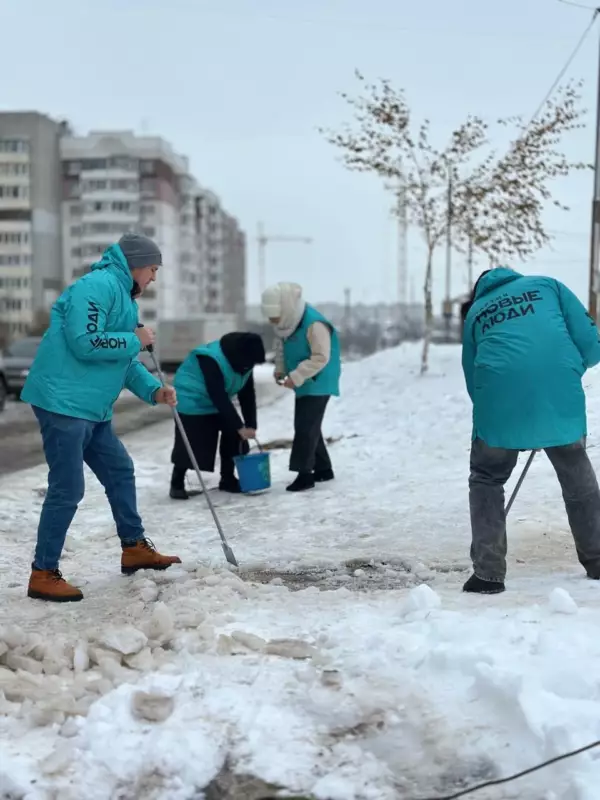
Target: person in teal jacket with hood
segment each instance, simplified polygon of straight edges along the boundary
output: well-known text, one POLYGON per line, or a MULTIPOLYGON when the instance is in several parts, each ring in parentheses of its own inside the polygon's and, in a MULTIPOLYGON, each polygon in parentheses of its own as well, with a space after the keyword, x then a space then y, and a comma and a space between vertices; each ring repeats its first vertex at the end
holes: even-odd
POLYGON ((282 282, 264 290, 262 297, 262 309, 264 316, 272 323, 275 334, 275 380, 295 393, 294 437, 290 459, 290 471, 298 473, 297 478, 287 487, 287 491, 298 492, 314 488, 315 484, 335 479, 332 465, 322 432, 322 424, 330 397, 340 395, 341 357, 339 338, 335 328, 317 309, 303 301, 301 285, 282 282))
POLYGON ((135 299, 155 277, 163 259, 157 245, 145 236, 126 233, 118 243, 108 248, 100 261, 92 266, 90 271, 64 291, 52 309, 49 327, 41 342, 22 393, 22 399, 31 405, 40 425, 45 455, 49 468, 48 489, 41 513, 28 595, 33 598, 61 602, 82 600, 82 591, 64 581, 58 567, 67 532, 84 493, 84 462, 92 470, 105 489, 122 545, 121 570, 129 575, 139 569, 164 569, 180 560, 177 556, 161 556, 146 537, 137 508, 133 462, 111 426, 113 405, 125 387, 148 404, 164 403, 173 406, 177 403, 174 389, 160 384, 137 358, 140 351, 154 342, 153 330, 138 325, 138 309, 135 299))
MULTIPOLYGON (((253 368, 265 362, 264 343, 258 334, 247 332, 230 332, 219 340, 199 346, 190 352, 175 374, 174 385, 177 392, 179 414, 200 471, 214 472, 217 447, 220 437, 220 491, 240 494, 240 483, 235 474, 234 457, 249 452, 248 440, 256 438, 257 410, 253 368), (243 421, 232 403, 234 396, 238 399, 243 421)), ((185 486, 185 474, 193 466, 177 425, 175 427, 175 440, 171 458, 173 465, 170 492, 170 498, 178 500, 189 500, 189 493, 185 486)))
POLYGON ((576 296, 558 280, 542 276, 525 276, 509 268, 498 267, 482 274, 474 288, 472 301, 464 323, 462 361, 467 389, 473 403, 473 436, 470 464, 469 490, 474 574, 464 586, 466 592, 497 593, 505 590, 507 540, 504 504, 504 486, 516 465, 519 451, 544 449, 552 464, 561 486, 571 529, 580 561, 590 578, 600 580, 600 492, 595 474, 585 449, 587 431, 585 395, 581 380, 587 369, 600 363, 600 342, 596 325, 576 296))

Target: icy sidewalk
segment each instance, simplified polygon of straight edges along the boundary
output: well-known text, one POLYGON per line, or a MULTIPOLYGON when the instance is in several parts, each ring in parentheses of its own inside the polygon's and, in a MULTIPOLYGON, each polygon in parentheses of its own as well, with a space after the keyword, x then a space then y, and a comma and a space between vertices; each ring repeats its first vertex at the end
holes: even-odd
MULTIPOLYGON (((216 775, 228 755, 236 770, 324 800, 411 800, 529 765, 600 736, 596 672, 600 643, 596 609, 599 587, 584 580, 576 564, 557 485, 544 456, 537 458, 512 515, 509 591, 500 598, 464 598, 459 591, 468 563, 467 477, 470 413, 460 374, 458 349, 434 349, 432 376, 417 378, 418 348, 406 347, 346 368, 343 400, 332 404, 327 423, 338 480, 301 497, 285 494, 288 452, 272 451, 274 490, 262 497, 228 498, 212 494, 242 568, 238 576, 227 571, 202 497, 178 505, 167 500, 171 425, 130 439, 139 477, 140 503, 149 534, 165 552, 179 552, 185 563, 162 574, 123 578, 118 573, 118 547, 104 498, 92 480, 72 532, 63 571, 83 587, 87 599, 74 608, 49 607, 23 598, 45 474, 36 469, 0 483, 4 579, 0 596, 4 619, 19 628, 0 632, 0 701, 0 764, 18 797, 105 800, 118 797, 190 800, 216 775)), ((526 797, 535 800, 596 800, 600 772, 591 756, 583 756, 483 798, 526 797)), ((292 406, 290 397, 264 411, 259 423, 262 441, 290 439, 292 406)), ((590 429, 598 430, 598 406, 590 390, 590 429)))

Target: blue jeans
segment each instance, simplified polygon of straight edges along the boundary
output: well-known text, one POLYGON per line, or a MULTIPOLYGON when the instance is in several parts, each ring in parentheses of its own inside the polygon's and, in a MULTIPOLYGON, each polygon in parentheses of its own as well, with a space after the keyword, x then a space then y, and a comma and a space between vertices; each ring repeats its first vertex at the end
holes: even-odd
POLYGON ((128 544, 144 538, 144 529, 137 509, 135 480, 133 463, 124 446, 116 436, 110 422, 95 422, 53 413, 34 406, 33 410, 40 425, 45 456, 49 467, 48 488, 39 523, 35 556, 33 566, 38 569, 57 570, 67 532, 84 494, 84 461, 104 487, 121 541, 128 544))

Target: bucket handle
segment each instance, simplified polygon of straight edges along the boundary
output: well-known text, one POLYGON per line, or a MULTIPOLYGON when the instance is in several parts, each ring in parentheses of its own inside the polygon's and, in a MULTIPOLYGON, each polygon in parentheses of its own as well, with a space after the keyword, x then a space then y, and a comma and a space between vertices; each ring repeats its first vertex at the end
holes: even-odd
MULTIPOLYGON (((264 452, 263 448, 257 438, 255 437, 253 441, 256 443, 256 446, 259 452, 262 453, 264 452)), ((243 450, 244 440, 240 440, 240 455, 244 455, 243 450)))

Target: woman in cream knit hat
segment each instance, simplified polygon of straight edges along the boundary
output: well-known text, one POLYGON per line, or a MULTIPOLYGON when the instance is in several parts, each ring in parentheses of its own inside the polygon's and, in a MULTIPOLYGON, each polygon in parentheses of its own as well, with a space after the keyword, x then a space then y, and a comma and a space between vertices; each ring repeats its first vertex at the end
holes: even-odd
POLYGON ((314 488, 316 482, 330 481, 335 477, 321 429, 326 407, 331 396, 339 396, 341 365, 339 338, 334 326, 319 312, 303 300, 301 286, 295 283, 279 283, 263 291, 262 312, 273 326, 276 337, 275 379, 296 394, 294 423, 295 433, 290 460, 290 470, 299 474, 287 490, 295 492, 314 488))

